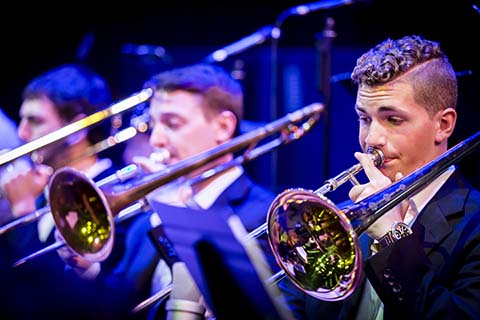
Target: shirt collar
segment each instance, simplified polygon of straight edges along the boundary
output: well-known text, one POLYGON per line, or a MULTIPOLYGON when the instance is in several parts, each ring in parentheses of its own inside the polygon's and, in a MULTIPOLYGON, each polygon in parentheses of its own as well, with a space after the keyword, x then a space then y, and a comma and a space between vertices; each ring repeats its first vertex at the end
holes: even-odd
POLYGON ((224 191, 239 177, 243 174, 243 168, 240 166, 235 166, 217 177, 210 183, 204 188, 194 195, 194 200, 199 207, 203 209, 207 209, 210 208, 223 191, 224 191))
POLYGON ((112 162, 110 159, 106 158, 101 158, 103 159, 98 159, 94 164, 86 170, 84 171, 85 175, 91 179, 95 178, 96 177, 104 171, 108 169, 112 166, 112 162))
POLYGON ((404 222, 411 226, 415 220, 418 215, 418 213, 422 211, 428 203, 434 196, 452 174, 455 170, 455 166, 453 165, 448 168, 448 169, 419 192, 412 196, 409 200, 410 205, 405 217, 404 222))

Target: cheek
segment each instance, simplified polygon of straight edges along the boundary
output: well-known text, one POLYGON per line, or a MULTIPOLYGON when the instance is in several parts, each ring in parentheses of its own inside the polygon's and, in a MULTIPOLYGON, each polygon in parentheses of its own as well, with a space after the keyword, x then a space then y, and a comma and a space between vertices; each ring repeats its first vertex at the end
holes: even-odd
POLYGON ((211 130, 198 128, 196 130, 192 130, 175 136, 177 147, 178 150, 183 149, 185 156, 190 156, 199 153, 216 146, 215 138, 211 130))
POLYGON ((365 150, 365 141, 367 134, 367 132, 365 130, 359 129, 359 133, 358 137, 359 141, 359 144, 362 148, 362 150, 365 150))
POLYGON ((46 128, 33 126, 31 130, 31 135, 32 133, 31 139, 35 139, 40 137, 48 133, 47 130, 44 129, 46 128))
POLYGON ((32 134, 34 139, 37 138, 41 137, 45 135, 60 129, 65 124, 57 123, 45 123, 40 125, 32 127, 32 134))

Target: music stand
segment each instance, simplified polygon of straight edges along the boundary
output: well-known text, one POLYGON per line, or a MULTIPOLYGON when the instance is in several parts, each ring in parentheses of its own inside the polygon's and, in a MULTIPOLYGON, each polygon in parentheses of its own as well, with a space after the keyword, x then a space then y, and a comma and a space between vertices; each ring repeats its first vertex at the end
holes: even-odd
POLYGON ((266 283, 271 274, 268 264, 256 240, 246 240, 247 232, 237 215, 208 211, 182 211, 176 210, 175 212, 157 211, 160 215, 166 236, 172 243, 179 258, 184 261, 203 296, 207 304, 217 319, 288 319, 292 318, 278 287, 266 283))

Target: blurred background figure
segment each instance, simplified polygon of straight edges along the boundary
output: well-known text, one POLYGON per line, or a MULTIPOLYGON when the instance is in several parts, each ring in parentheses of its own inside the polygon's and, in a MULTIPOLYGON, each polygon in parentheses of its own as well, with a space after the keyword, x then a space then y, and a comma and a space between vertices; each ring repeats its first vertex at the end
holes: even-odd
MULTIPOLYGON (((2 138, 0 141, 0 155, 20 145, 21 141, 17 134, 17 127, 13 119, 10 119, 0 108, 0 135, 2 138)), ((0 188, 0 225, 2 225, 9 221, 12 217, 10 207, 8 201, 0 188)), ((0 177, 4 177, 3 171, 8 169, 6 164, 0 168, 0 177)))
MULTIPOLYGON (((25 142, 30 142, 107 107, 112 101, 109 86, 103 78, 85 65, 75 64, 65 64, 54 68, 34 78, 25 87, 22 94, 23 100, 19 111, 20 121, 18 128, 18 137, 25 142)), ((32 166, 26 170, 17 170, 14 166, 2 176, 2 190, 10 205, 12 218, 17 219, 47 205, 48 195, 47 184, 51 175, 55 170, 67 166, 76 169, 95 181, 102 179, 116 172, 119 168, 116 162, 106 156, 113 150, 107 150, 101 154, 88 152, 92 146, 109 136, 111 128, 107 120, 99 125, 79 131, 63 139, 36 150, 31 154, 32 166)), ((19 266, 13 270, 8 270, 8 274, 17 280, 9 293, 12 306, 25 313, 25 317, 41 312, 64 314, 61 310, 75 311, 78 306, 77 288, 64 281, 63 276, 65 267, 63 262, 56 254, 50 253, 19 266), (59 308, 48 308, 47 294, 65 287, 65 292, 60 292, 59 308), (20 308, 17 304, 30 303, 38 308, 20 308), (42 302, 35 303, 36 299, 42 302)), ((35 222, 16 228, 0 237, 2 260, 7 270, 16 261, 47 246, 55 241, 53 232, 55 225, 51 214, 46 214, 35 222)), ((116 230, 118 236, 115 247, 109 259, 118 259, 122 254, 122 228, 120 224, 116 230)), ((104 267, 108 269, 109 264, 107 260, 104 267)))

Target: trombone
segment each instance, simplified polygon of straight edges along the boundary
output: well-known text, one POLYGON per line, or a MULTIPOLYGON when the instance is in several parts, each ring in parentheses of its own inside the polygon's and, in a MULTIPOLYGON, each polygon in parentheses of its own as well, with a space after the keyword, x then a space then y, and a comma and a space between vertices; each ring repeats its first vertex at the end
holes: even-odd
MULTIPOLYGON (((48 205, 33 212, 0 226, 0 236, 1 236, 19 227, 26 225, 35 221, 47 214, 51 214, 51 210, 49 205, 48 205)), ((141 170, 136 164, 131 164, 119 170, 115 173, 95 183, 100 187, 107 184, 122 183, 139 175, 141 170)))
POLYGON ((289 114, 262 127, 246 133, 216 147, 169 166, 162 170, 135 179, 126 186, 122 185, 121 192, 118 184, 108 183, 100 187, 94 183, 82 173, 68 167, 57 170, 49 181, 49 205, 58 231, 65 241, 59 241, 16 262, 15 267, 45 253, 55 250, 66 244, 77 254, 91 261, 102 261, 107 258, 113 247, 115 225, 114 221, 119 212, 133 202, 140 199, 161 186, 186 175, 227 154, 246 149, 244 153, 230 162, 216 168, 204 172, 199 179, 209 177, 224 169, 250 160, 282 144, 289 143, 300 138, 316 124, 324 107, 319 103, 314 103, 289 114), (260 141, 276 133, 280 133, 279 137, 263 145, 257 146, 260 141))
POLYGON ((372 224, 385 213, 411 195, 417 192, 443 173, 453 164, 459 161, 472 152, 480 145, 480 133, 479 131, 422 167, 380 191, 352 205, 340 209, 324 196, 311 191, 299 188, 286 190, 279 194, 271 204, 267 217, 269 242, 278 264, 285 273, 300 290, 320 300, 333 301, 343 300, 352 294, 358 285, 362 269, 362 257, 358 237, 372 224))
MULTIPOLYGON (((359 162, 348 169, 343 171, 336 176, 325 181, 324 185, 312 192, 318 195, 324 195, 335 190, 340 186, 348 181, 349 181, 354 185, 359 184, 355 176, 364 169, 359 162)), ((367 149, 367 153, 370 157, 375 166, 378 168, 382 166, 384 162, 384 155, 382 151, 375 148, 371 147, 367 149)), ((260 226, 248 234, 248 239, 258 238, 259 237, 268 231, 268 225, 266 221, 265 223, 260 226)))
POLYGON ((100 122, 115 115, 120 114, 148 100, 153 94, 153 90, 150 88, 146 88, 102 110, 92 114, 84 118, 69 124, 61 128, 9 151, 0 155, 0 166, 10 162, 52 143, 60 140, 100 122))
MULTIPOLYGON (((354 176, 364 169, 363 168, 360 163, 355 165, 342 172, 333 178, 328 179, 323 186, 317 189, 314 193, 321 195, 334 191, 341 185, 349 181, 353 184, 358 184, 358 182, 354 176)), ((136 305, 132 313, 137 313, 146 309, 163 299, 170 294, 173 287, 172 283, 147 299, 136 305)), ((382 167, 384 160, 384 156, 381 150, 374 148, 369 148, 367 151, 376 167, 382 167)), ((265 223, 247 234, 246 239, 247 241, 257 239, 267 232, 268 232, 268 226, 266 221, 265 223)), ((268 278, 265 282, 272 285, 278 282, 286 276, 286 274, 283 269, 268 278)))

